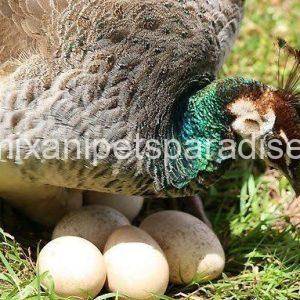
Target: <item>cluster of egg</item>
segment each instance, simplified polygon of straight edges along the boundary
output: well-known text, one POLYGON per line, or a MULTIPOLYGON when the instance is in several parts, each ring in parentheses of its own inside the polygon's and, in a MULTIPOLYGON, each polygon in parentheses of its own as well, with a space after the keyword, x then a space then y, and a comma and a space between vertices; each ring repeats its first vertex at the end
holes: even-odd
POLYGON ((53 288, 58 295, 64 297, 72 296, 81 299, 89 299, 97 296, 106 284, 106 289, 132 299, 153 299, 157 296, 165 293, 169 282, 176 284, 188 284, 196 280, 211 280, 219 276, 223 271, 225 259, 222 247, 217 237, 203 222, 188 214, 177 211, 162 211, 149 216, 141 223, 139 228, 131 225, 129 220, 135 219, 143 204, 143 199, 138 197, 124 197, 93 193, 89 193, 87 199, 89 205, 66 215, 57 225, 53 233, 53 240, 42 249, 38 258, 38 268, 44 288, 53 288))

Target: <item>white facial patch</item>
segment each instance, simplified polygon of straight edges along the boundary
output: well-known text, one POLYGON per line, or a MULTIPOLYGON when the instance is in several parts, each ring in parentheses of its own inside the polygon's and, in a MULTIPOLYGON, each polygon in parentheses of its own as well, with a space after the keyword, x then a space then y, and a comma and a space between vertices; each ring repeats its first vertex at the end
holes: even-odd
POLYGON ((252 137, 259 138, 263 136, 272 130, 274 126, 276 118, 274 111, 270 109, 262 116, 257 109, 252 101, 244 99, 240 99, 229 106, 230 112, 236 116, 236 118, 231 127, 240 135, 244 138, 250 138, 252 137))

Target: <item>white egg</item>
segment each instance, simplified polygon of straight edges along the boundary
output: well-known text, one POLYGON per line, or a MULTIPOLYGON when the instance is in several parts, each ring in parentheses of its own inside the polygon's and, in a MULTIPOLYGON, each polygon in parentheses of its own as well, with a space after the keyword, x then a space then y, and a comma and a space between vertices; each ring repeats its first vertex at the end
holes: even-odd
POLYGON ((103 205, 111 207, 117 210, 122 213, 131 221, 138 215, 142 208, 144 201, 143 197, 135 196, 128 196, 116 194, 100 193, 98 192, 88 191, 84 193, 84 199, 86 204, 89 205, 97 204, 98 205, 103 205))
POLYGON ((198 219, 188 214, 177 211, 163 211, 154 214, 146 218, 139 227, 149 233, 158 243, 166 255, 170 269, 170 281, 175 284, 188 284, 194 281, 204 281, 211 280, 219 276, 223 271, 225 263, 225 255, 222 247, 217 237, 214 233, 208 226, 198 219))
POLYGON ((50 242, 42 249, 38 257, 38 262, 37 262, 39 274, 46 277, 42 280, 42 284, 49 289, 54 283, 54 288, 57 295, 64 297, 79 297, 79 299, 88 299, 89 296, 94 297, 102 290, 106 277, 106 270, 103 257, 98 248, 88 241, 78 237, 61 237, 50 242))
POLYGON ((81 237, 91 242, 95 245, 102 251, 109 236, 114 230, 122 226, 130 224, 127 218, 115 209, 109 207, 97 205, 88 206, 72 212, 66 215, 56 226, 52 235, 53 239, 63 236, 76 236, 81 237))
POLYGON ((145 232, 138 228, 131 226, 125 226, 116 230, 109 238, 105 248, 104 258, 107 271, 107 280, 109 289, 113 292, 119 292, 121 295, 129 297, 129 299, 155 299, 154 295, 163 295, 167 288, 169 277, 169 269, 167 261, 162 251, 157 243, 145 232))

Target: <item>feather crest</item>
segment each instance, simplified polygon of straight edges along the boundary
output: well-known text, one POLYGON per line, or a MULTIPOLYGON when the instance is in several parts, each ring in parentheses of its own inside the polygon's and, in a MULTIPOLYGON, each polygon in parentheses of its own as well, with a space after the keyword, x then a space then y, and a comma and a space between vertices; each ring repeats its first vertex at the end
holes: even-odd
POLYGON ((284 95, 284 97, 294 105, 295 105, 297 110, 300 116, 300 92, 299 88, 300 78, 300 50, 296 49, 292 47, 282 38, 278 38, 277 42, 279 50, 278 63, 278 83, 280 92, 284 95), (282 63, 283 65, 283 70, 281 73, 280 70, 282 63))

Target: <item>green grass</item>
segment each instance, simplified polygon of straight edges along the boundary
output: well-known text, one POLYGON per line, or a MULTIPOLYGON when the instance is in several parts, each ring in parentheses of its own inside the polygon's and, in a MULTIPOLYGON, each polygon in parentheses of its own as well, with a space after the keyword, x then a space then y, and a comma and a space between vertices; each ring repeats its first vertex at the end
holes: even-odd
POLYGON ((236 75, 238 74, 257 79, 267 84, 277 84, 277 49, 275 45, 276 39, 278 37, 284 38, 295 47, 300 48, 300 36, 299 32, 300 24, 300 2, 296 0, 248 0, 246 4, 246 12, 239 38, 228 60, 224 67, 224 73, 227 75, 236 75))
MULTIPOLYGON (((170 287, 167 296, 160 299, 180 298, 195 299, 260 299, 264 300, 273 299, 300 299, 300 237, 299 230, 289 222, 288 218, 282 216, 284 203, 292 199, 293 193, 286 179, 280 176, 266 176, 263 167, 260 162, 237 162, 235 166, 220 183, 210 189, 204 197, 207 211, 224 246, 227 258, 226 268, 223 275, 219 280, 203 284, 199 283, 188 287, 170 287)), ((239 74, 253 77, 266 83, 276 85, 276 73, 277 75, 275 37, 279 36, 288 40, 291 44, 300 48, 300 2, 296 0, 248 0, 245 20, 237 43, 223 70, 225 75, 235 75, 239 74)), ((60 299, 51 291, 45 292, 40 287, 40 278, 35 272, 34 260, 37 244, 33 245, 32 254, 25 246, 25 250, 9 235, 0 230, 0 299, 60 299)), ((114 294, 106 294, 98 299, 116 298, 114 294)))
POLYGON ((257 170, 256 164, 251 165, 245 164, 237 164, 237 171, 234 170, 228 174, 226 179, 216 187, 211 189, 208 195, 210 205, 218 205, 219 209, 212 212, 215 227, 225 246, 227 257, 227 265, 223 278, 216 282, 199 287, 199 292, 209 298, 218 299, 300 299, 300 238, 298 229, 282 216, 282 204, 292 198, 293 193, 286 179, 282 176, 279 180, 267 178, 257 170), (282 203, 278 204, 278 199, 270 196, 270 186, 275 186, 282 203), (228 206, 225 201, 234 201, 234 194, 239 202, 234 206, 228 206), (278 228, 282 221, 285 221, 285 226, 278 228), (241 167, 244 167, 242 175, 241 167))

